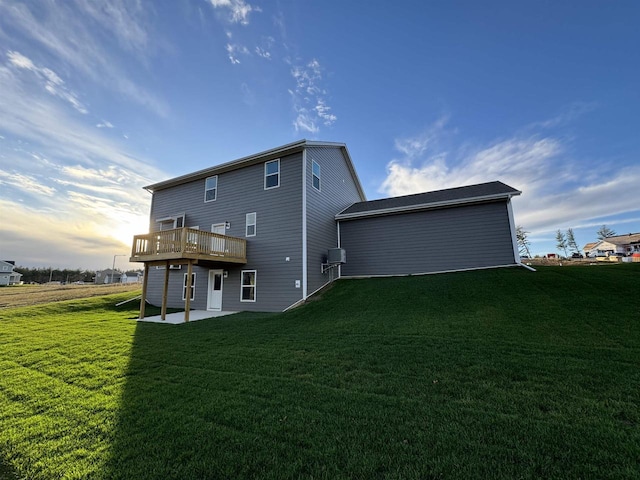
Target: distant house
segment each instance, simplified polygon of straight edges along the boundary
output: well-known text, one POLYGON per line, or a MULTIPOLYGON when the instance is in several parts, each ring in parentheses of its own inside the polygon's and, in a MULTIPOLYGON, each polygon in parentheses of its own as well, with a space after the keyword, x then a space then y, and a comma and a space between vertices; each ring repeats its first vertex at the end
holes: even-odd
POLYGON ((521 192, 500 182, 495 182, 372 201, 367 201, 345 144, 303 140, 144 187, 152 194, 149 233, 134 236, 130 261, 145 263, 141 313, 144 317, 144 301, 164 307, 185 307, 185 321, 190 308, 215 311, 282 311, 300 303, 338 277, 406 275, 520 265, 510 198, 521 192))
POLYGON ((15 265, 15 261, 2 260, 0 263, 0 286, 5 286, 9 285, 20 284, 22 275, 21 273, 14 271, 15 265))
POLYGON ((143 276, 143 272, 141 271, 128 271, 121 275, 121 283, 138 283, 142 282, 143 276))
POLYGON ((625 235, 620 235, 608 237, 602 240, 585 245, 584 249, 587 256, 606 255, 613 255, 630 256, 634 253, 640 253, 640 233, 630 233, 625 235))
POLYGON ((123 273, 116 270, 108 269, 96 272, 95 285, 104 284, 121 283, 122 281, 123 273))

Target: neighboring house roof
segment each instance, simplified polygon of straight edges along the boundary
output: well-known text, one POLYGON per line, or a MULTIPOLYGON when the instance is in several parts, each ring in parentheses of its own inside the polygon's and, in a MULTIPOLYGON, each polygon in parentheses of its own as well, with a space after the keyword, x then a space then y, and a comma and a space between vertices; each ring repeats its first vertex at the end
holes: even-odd
POLYGON ((620 235, 608 237, 598 241, 589 243, 586 244, 583 249, 586 251, 591 251, 604 244, 608 244, 618 246, 631 245, 636 244, 640 244, 640 233, 631 233, 624 235, 620 235))
POLYGON ((585 244, 583 248, 584 251, 590 251, 600 243, 600 241, 596 242, 593 242, 585 244))
POLYGON ((615 245, 626 245, 636 243, 640 243, 640 233, 631 233, 624 235, 620 235, 608 237, 602 240, 615 245))
POLYGON ((355 203, 335 216, 337 220, 380 215, 426 209, 437 208, 510 198, 511 196, 520 195, 521 191, 515 189, 499 181, 492 182, 409 195, 355 203))
POLYGON ((200 179, 204 179, 208 177, 259 163, 264 162, 303 151, 307 147, 336 147, 342 149, 359 194, 362 199, 366 201, 366 196, 359 180, 349 153, 345 144, 332 142, 311 141, 303 139, 299 141, 278 147, 212 167, 167 180, 143 187, 146 191, 153 192, 200 179))

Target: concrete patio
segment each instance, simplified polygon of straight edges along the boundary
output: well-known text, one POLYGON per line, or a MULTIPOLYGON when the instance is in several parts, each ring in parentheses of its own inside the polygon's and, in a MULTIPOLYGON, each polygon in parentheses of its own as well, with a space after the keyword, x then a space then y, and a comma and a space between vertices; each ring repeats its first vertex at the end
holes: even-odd
MULTIPOLYGON (((162 320, 160 315, 146 317, 143 319, 139 319, 136 321, 143 322, 171 324, 182 324, 186 323, 184 320, 184 312, 166 313, 166 319, 162 320)), ((189 323, 210 318, 215 318, 233 314, 238 312, 228 311, 211 311, 191 310, 189 313, 189 323)))

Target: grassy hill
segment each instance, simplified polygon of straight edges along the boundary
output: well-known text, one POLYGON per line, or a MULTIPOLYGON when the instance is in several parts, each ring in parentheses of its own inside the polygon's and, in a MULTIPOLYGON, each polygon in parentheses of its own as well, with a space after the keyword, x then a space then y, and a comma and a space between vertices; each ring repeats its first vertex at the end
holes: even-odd
POLYGON ((449 478, 638 478, 640 451, 640 297, 637 292, 640 264, 576 268, 546 267, 535 273, 518 268, 418 277, 339 281, 321 299, 284 314, 241 314, 177 326, 137 323, 135 304, 115 309, 114 303, 131 295, 125 294, 0 311, 0 464, 27 478, 449 478))

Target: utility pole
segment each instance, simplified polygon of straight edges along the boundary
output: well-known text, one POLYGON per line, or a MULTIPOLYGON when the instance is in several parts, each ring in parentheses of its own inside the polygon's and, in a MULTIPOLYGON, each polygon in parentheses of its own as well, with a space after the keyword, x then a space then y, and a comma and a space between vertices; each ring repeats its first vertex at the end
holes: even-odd
POLYGON ((113 256, 112 270, 110 284, 114 284, 115 268, 116 257, 125 257, 128 255, 121 254, 117 254, 113 256))

